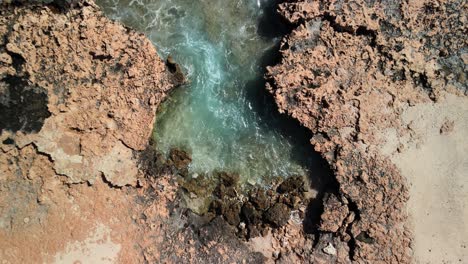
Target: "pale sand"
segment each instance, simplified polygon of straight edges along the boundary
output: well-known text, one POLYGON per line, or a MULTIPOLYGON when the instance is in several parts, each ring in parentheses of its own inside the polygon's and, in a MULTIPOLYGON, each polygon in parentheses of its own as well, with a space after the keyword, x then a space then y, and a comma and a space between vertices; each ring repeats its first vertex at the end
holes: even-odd
POLYGON ((409 182, 410 198, 408 205, 408 209, 414 233, 414 243, 413 247, 415 263, 468 263, 468 118, 468 97, 458 97, 447 93, 446 98, 435 103, 420 104, 406 109, 401 117, 411 130, 411 136, 400 137, 396 136, 395 131, 388 131, 388 142, 383 151, 390 155, 392 160, 409 182), (444 123, 449 124, 454 124, 452 131, 441 133, 441 128, 444 123), (394 151, 398 145, 403 147, 401 153, 394 151))
POLYGON ((64 252, 57 253, 54 257, 54 264, 78 264, 93 263, 97 264, 116 263, 121 248, 120 244, 113 243, 110 238, 111 229, 104 225, 99 224, 94 231, 90 234, 88 238, 83 241, 77 241, 68 243, 64 252))

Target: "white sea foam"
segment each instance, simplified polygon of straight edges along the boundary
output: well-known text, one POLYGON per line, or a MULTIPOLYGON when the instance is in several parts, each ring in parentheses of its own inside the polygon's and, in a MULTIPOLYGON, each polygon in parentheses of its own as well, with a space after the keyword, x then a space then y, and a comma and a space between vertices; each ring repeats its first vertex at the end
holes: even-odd
POLYGON ((292 153, 300 151, 306 146, 295 145, 276 130, 274 117, 265 108, 256 101, 255 90, 264 89, 259 81, 259 86, 252 85, 250 81, 261 80, 263 72, 258 63, 265 51, 273 46, 276 40, 268 39, 257 35, 259 19, 263 13, 262 9, 265 1, 256 0, 170 0, 101 0, 97 3, 102 6, 108 15, 146 34, 156 46, 159 52, 163 57, 170 54, 182 65, 190 80, 190 84, 177 90, 162 107, 155 126, 155 136, 159 150, 165 153, 172 147, 182 147, 188 149, 192 154, 193 161, 189 170, 195 172, 208 172, 221 169, 239 172, 246 179, 256 182, 263 177, 305 173, 305 169, 292 153))

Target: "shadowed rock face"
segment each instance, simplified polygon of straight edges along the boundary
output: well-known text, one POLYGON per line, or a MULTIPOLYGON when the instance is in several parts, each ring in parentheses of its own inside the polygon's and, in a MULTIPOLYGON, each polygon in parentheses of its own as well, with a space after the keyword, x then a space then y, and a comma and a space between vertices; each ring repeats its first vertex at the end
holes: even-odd
POLYGON ((46 90, 36 86, 29 86, 27 80, 23 78, 15 76, 7 76, 2 80, 6 85, 6 89, 0 95, 0 133, 5 129, 14 133, 20 131, 27 133, 38 132, 42 127, 45 119, 51 115, 47 108, 48 99, 46 90))

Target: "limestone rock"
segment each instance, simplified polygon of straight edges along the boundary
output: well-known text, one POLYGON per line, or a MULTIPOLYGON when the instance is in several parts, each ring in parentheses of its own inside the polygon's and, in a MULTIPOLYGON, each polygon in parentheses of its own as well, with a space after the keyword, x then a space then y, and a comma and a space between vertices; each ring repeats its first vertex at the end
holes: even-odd
POLYGON ((102 174, 114 186, 136 185, 138 170, 133 151, 145 150, 152 131, 156 108, 174 85, 171 74, 157 54, 151 42, 142 35, 104 17, 93 1, 80 1, 64 9, 56 10, 54 6, 37 4, 3 6, 0 21, 0 116, 0 140, 11 139, 19 146, 34 144, 40 152, 50 156, 57 174, 67 177, 69 183, 93 182, 102 174))

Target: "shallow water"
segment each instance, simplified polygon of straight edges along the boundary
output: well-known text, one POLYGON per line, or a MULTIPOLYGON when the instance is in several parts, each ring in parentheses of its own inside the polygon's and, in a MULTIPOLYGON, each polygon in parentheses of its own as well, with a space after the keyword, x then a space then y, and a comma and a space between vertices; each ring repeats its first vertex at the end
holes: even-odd
POLYGON ((179 147, 187 150, 192 154, 193 160, 189 171, 199 173, 223 170, 240 173, 242 178, 251 182, 260 182, 264 179, 273 176, 286 176, 307 173, 309 161, 307 157, 312 150, 304 134, 295 126, 291 127, 278 113, 266 95, 263 79, 264 67, 273 58, 271 51, 276 50, 282 29, 280 25, 272 22, 271 15, 275 2, 263 0, 138 0, 126 1, 101 0, 97 2, 108 16, 146 34, 156 46, 161 56, 166 58, 170 53, 177 62, 181 64, 188 76, 189 84, 177 89, 160 108, 155 126, 154 135, 159 150, 166 154, 171 147, 179 147))

